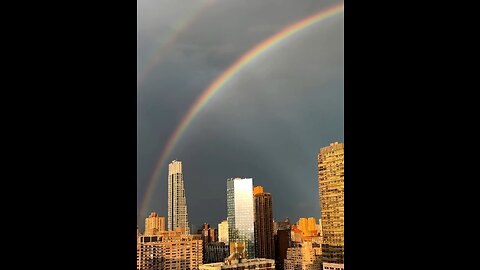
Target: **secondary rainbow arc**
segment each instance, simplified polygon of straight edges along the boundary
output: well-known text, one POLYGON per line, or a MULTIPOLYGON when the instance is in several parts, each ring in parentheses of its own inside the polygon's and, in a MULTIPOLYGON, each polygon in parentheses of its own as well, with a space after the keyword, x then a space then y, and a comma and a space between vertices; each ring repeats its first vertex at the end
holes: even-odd
POLYGON ((316 13, 288 26, 279 32, 268 38, 257 45, 237 59, 233 64, 213 81, 202 93, 195 101, 181 120, 179 124, 169 138, 163 150, 150 179, 141 205, 139 215, 141 216, 145 215, 146 208, 149 202, 156 184, 161 174, 161 168, 164 164, 182 135, 200 111, 217 92, 245 66, 267 51, 272 48, 277 44, 302 30, 340 13, 344 11, 344 4, 340 3, 316 13))
POLYGON ((156 67, 161 63, 165 56, 169 53, 176 43, 179 37, 197 21, 217 0, 206 0, 202 5, 183 20, 179 21, 174 27, 174 31, 171 32, 166 39, 166 41, 148 58, 150 59, 145 68, 139 75, 138 78, 137 88, 139 89, 143 87, 143 85, 150 74, 154 69, 156 67))

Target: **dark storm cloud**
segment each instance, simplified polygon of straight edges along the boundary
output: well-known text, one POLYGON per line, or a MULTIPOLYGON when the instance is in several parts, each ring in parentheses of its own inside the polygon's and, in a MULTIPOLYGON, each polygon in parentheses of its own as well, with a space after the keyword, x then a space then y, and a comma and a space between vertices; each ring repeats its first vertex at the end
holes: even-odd
MULTIPOLYGON (((207 222, 215 225, 226 217, 226 177, 254 177, 254 184, 264 186, 266 191, 272 193, 274 202, 274 218, 279 219, 306 216, 319 217, 318 189, 316 175, 316 155, 319 148, 333 141, 343 141, 343 14, 312 27, 283 42, 248 65, 215 96, 194 121, 182 138, 169 159, 177 158, 183 160, 190 224, 207 222)), ((208 84, 245 52, 255 45, 284 27, 338 1, 264 0, 260 1, 215 1, 192 25, 179 35, 174 45, 159 65, 153 69, 138 92, 137 192, 139 205, 155 165, 166 142, 181 118, 208 84)), ((148 56, 159 47, 179 20, 199 7, 198 1, 144 1, 139 1, 139 34, 138 59, 139 73, 147 64, 148 56)), ((157 185, 149 209, 166 216, 166 169, 164 165, 161 182, 157 185)))

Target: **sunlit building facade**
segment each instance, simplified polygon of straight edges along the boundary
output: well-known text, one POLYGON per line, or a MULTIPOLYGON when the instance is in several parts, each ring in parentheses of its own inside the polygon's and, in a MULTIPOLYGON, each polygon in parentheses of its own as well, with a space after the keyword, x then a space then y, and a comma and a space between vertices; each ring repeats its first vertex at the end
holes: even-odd
POLYGON ((316 243, 322 243, 321 235, 318 231, 318 226, 316 222, 315 218, 311 217, 309 218, 299 218, 299 220, 297 224, 293 226, 292 227, 292 241, 296 242, 311 241, 315 242, 316 243))
POLYGON ((247 258, 255 258, 254 229, 254 211, 253 188, 253 178, 229 178, 227 181, 227 201, 229 244, 231 248, 233 244, 238 243, 244 245, 247 258))
POLYGON ((245 257, 245 251, 244 246, 239 243, 235 243, 232 247, 232 253, 222 262, 208 264, 204 264, 200 266, 200 270, 250 270, 275 270, 275 261, 272 259, 259 258, 247 259, 245 257))
POLYGON ((329 263, 323 263, 323 267, 322 270, 344 270, 344 264, 342 263, 343 264, 329 263))
POLYGON ((291 235, 291 241, 294 242, 302 242, 303 240, 303 233, 299 228, 297 224, 293 224, 291 227, 291 232, 290 237, 291 235))
POLYGON ((319 190, 321 213, 322 231, 323 237, 322 252, 324 267, 334 267, 328 265, 333 264, 337 267, 343 267, 344 259, 344 144, 336 142, 326 147, 321 148, 318 157, 318 174, 319 190))
POLYGON ((293 247, 288 248, 287 253, 287 257, 284 262, 284 270, 316 270, 321 269, 322 254, 320 245, 315 245, 307 241, 308 242, 303 242, 293 247))
POLYGON ((202 241, 198 235, 187 235, 183 234, 179 231, 169 231, 167 232, 162 232, 153 236, 140 236, 137 245, 137 270, 197 270, 202 263, 202 241))
POLYGON ((244 270, 248 269, 261 270, 275 270, 275 261, 271 259, 266 259, 260 258, 258 259, 247 259, 236 261, 230 262, 232 263, 221 262, 208 264, 204 264, 200 266, 200 270, 244 270))
POLYGON ((147 235, 156 235, 157 233, 165 231, 165 217, 158 216, 156 212, 151 212, 151 214, 145 220, 145 230, 144 234, 147 235))
POLYGON ((190 233, 186 197, 184 185, 184 181, 182 167, 182 162, 178 160, 174 160, 169 164, 168 179, 168 230, 173 231, 178 227, 185 228, 185 232, 188 234, 190 233))
POLYGON ((227 220, 223 220, 222 222, 218 224, 218 241, 227 244, 229 243, 228 236, 228 222, 227 220))
POLYGON ((304 237, 305 236, 316 236, 318 232, 317 229, 318 229, 315 218, 314 217, 310 217, 308 218, 300 218, 298 222, 298 229, 302 231, 304 237))

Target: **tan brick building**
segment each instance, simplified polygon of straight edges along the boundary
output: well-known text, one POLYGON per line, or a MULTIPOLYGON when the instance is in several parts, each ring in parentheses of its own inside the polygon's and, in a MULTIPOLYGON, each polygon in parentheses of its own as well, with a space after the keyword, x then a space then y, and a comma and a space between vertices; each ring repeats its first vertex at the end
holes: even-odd
POLYGON ((178 231, 176 232, 169 231, 150 236, 140 236, 137 245, 137 270, 198 270, 200 265, 202 264, 202 241, 199 235, 185 235, 178 231))
POLYGON ((287 253, 287 257, 284 261, 284 270, 316 270, 321 269, 322 251, 320 245, 314 247, 311 242, 307 241, 297 245, 296 247, 292 247, 288 248, 287 253))
POLYGON ((145 220, 145 230, 144 235, 155 235, 161 232, 165 231, 165 217, 158 216, 156 212, 151 212, 151 214, 145 220))

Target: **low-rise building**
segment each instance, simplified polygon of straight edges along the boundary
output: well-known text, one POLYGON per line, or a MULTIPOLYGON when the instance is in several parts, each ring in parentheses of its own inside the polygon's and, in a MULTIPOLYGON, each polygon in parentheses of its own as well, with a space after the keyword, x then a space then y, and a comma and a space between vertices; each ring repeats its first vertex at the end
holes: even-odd
POLYGON ((327 262, 323 263, 323 270, 344 270, 344 264, 330 263, 325 263, 327 262))
POLYGON ((316 270, 321 269, 322 250, 320 245, 313 244, 307 241, 295 245, 296 246, 288 248, 287 253, 287 257, 284 261, 284 270, 316 270))
POLYGON ((247 269, 264 270, 275 270, 275 261, 272 259, 259 258, 249 259, 244 259, 248 257, 247 256, 244 245, 234 244, 232 254, 223 262, 204 264, 200 266, 200 270, 243 270, 247 269))
POLYGON ((222 242, 211 242, 204 245, 204 256, 203 261, 204 263, 208 263, 223 262, 229 255, 229 246, 222 242))
POLYGON ((137 270, 197 270, 202 263, 202 252, 203 250, 201 237, 198 235, 185 235, 178 231, 166 231, 153 236, 140 236, 137 245, 137 270))

